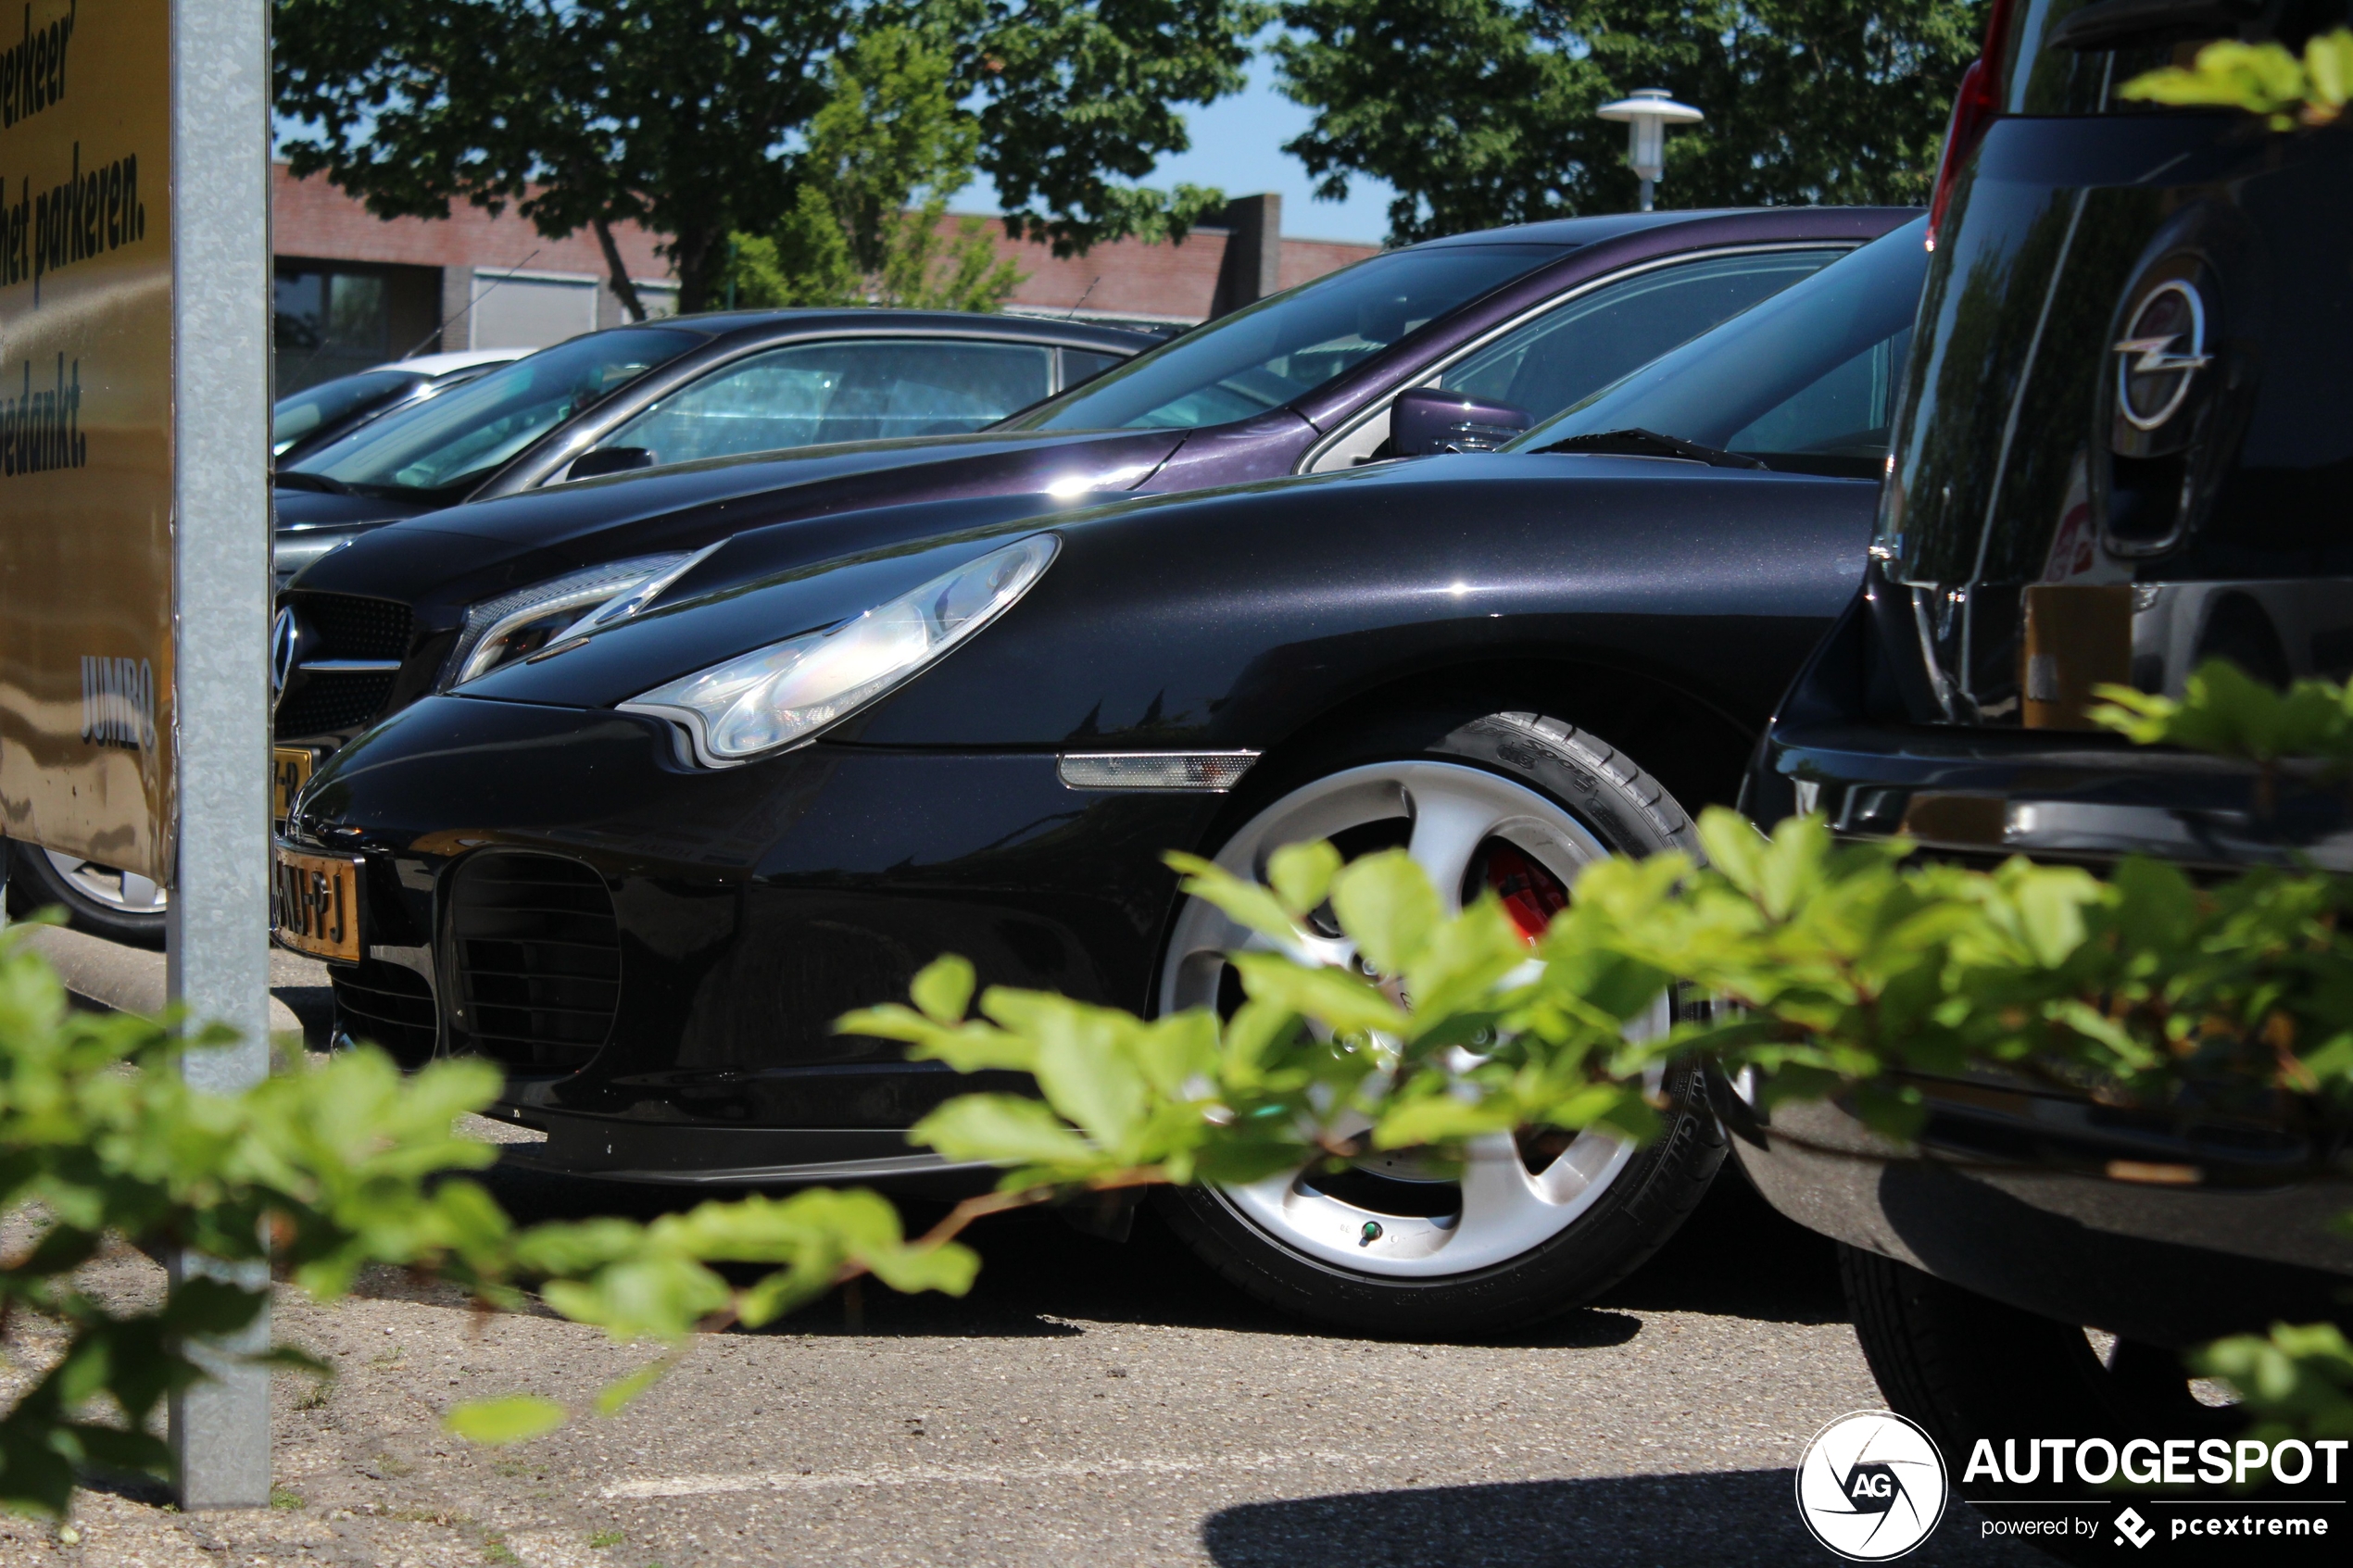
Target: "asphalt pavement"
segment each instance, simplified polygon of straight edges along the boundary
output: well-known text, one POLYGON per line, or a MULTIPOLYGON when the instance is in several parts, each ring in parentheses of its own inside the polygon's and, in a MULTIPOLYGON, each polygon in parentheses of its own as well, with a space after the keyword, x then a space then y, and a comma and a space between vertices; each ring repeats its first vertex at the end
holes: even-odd
MULTIPOLYGON (((554 1436, 510 1450, 473 1449, 440 1430, 440 1412, 456 1400, 520 1390, 548 1394, 584 1411, 601 1386, 650 1356, 544 1314, 480 1314, 441 1289, 382 1271, 333 1308, 282 1292, 278 1332, 336 1367, 334 1381, 277 1380, 275 1508, 181 1515, 141 1483, 82 1493, 68 1544, 45 1524, 0 1519, 0 1563, 447 1565, 520 1562, 538 1568, 694 1568, 721 1564, 1019 1565, 1023 1568, 1614 1568, 1617 1565, 1835 1562, 1802 1529, 1793 1473, 1807 1436, 1831 1418, 1882 1404, 1845 1322, 1828 1244, 1779 1219, 1730 1173, 1667 1249, 1601 1302, 1498 1341, 1405 1345, 1323 1334, 1259 1307, 1197 1263, 1149 1213, 1125 1244, 1089 1237, 1043 1213, 1003 1217, 972 1233, 986 1267, 969 1298, 834 1297, 770 1331, 700 1336, 666 1379, 616 1417, 580 1416, 554 1436)), ((650 1208, 659 1197, 498 1173, 493 1180, 519 1217, 650 1208)), ((1980 1540, 1976 1517, 1959 1502, 1909 1562, 2045 1563, 2023 1546, 1980 1540)), ((159 1288, 159 1272, 125 1249, 92 1268, 96 1289, 132 1297, 159 1288)), ((0 1371, 0 1401, 22 1374, 0 1371)))

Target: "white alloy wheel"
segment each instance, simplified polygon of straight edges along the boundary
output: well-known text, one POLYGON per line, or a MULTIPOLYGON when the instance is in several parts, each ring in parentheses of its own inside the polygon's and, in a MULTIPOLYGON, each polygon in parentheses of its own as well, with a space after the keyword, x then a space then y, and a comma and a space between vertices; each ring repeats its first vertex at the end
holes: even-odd
POLYGON ((105 909, 127 915, 162 915, 167 909, 168 893, 157 884, 145 876, 53 849, 42 851, 61 883, 105 909))
MULTIPOLYGON (((1223 1201, 1279 1246, 1340 1269, 1379 1277, 1432 1280, 1491 1268, 1534 1250, 1571 1225, 1604 1194, 1634 1156, 1634 1146, 1605 1132, 1588 1131, 1570 1136, 1529 1140, 1501 1133, 1473 1142, 1459 1181, 1428 1170, 1404 1152, 1360 1160, 1339 1181, 1313 1167, 1221 1192, 1223 1201)), ((1319 838, 1342 840, 1390 832, 1427 873, 1450 915, 1494 878, 1499 864, 1548 876, 1554 897, 1609 848, 1569 811, 1544 795, 1482 767, 1420 758, 1378 762, 1339 771, 1288 793, 1246 823, 1215 857, 1221 867, 1239 875, 1263 879, 1269 856, 1283 845, 1319 838)), ((1177 913, 1159 986, 1162 1011, 1219 1005, 1229 951, 1274 947, 1201 899, 1188 899, 1177 913)), ((1356 963, 1353 946, 1335 932, 1320 932, 1302 943, 1293 955, 1343 967, 1356 963)), ((1662 1032, 1670 1021, 1664 997, 1635 1036, 1662 1032)))

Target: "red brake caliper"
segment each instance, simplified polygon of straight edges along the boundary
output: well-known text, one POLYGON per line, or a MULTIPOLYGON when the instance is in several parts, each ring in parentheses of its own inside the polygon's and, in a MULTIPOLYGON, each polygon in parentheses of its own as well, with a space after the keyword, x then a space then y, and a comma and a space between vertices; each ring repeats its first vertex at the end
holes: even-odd
POLYGON ((1485 874, 1488 886, 1497 894, 1505 912, 1525 940, 1532 943, 1544 933, 1554 916, 1567 904, 1567 890, 1554 875, 1516 848, 1498 844, 1487 853, 1485 874))

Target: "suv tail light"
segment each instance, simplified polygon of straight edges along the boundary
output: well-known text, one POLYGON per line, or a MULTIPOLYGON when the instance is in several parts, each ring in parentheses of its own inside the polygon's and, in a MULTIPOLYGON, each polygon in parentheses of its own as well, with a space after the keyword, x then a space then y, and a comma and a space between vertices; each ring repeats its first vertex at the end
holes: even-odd
POLYGON ((1976 148, 1996 113, 2007 44, 2011 0, 1993 0, 1981 56, 1968 67, 1957 90, 1948 132, 1938 168, 1931 206, 1927 236, 1928 248, 1933 250, 1959 169, 1976 148))

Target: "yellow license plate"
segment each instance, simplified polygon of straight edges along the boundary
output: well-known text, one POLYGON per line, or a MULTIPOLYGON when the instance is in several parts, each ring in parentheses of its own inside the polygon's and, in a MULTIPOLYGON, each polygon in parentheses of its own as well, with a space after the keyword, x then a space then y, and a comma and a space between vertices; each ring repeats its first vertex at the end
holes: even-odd
POLYGON ((362 956, 359 892, 359 861, 277 848, 275 852, 276 899, 275 928, 278 939, 284 946, 321 959, 357 963, 362 956))
POLYGON ((315 757, 308 748, 273 746, 271 774, 272 819, 282 824, 289 815, 294 799, 314 771, 315 757))

